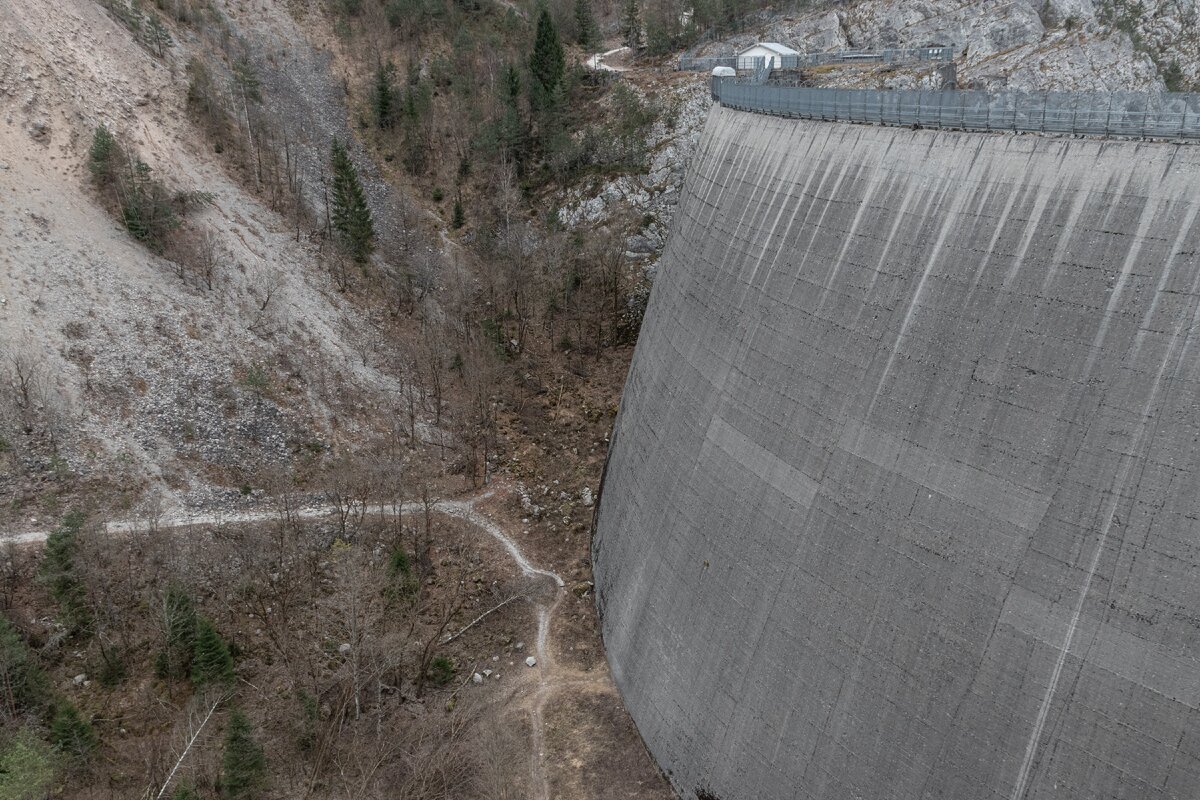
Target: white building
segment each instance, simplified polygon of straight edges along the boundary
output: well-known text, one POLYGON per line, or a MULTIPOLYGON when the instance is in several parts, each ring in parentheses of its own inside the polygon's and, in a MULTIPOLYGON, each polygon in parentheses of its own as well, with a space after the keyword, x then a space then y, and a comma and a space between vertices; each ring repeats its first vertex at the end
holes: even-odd
POLYGON ((772 69, 782 68, 781 56, 796 56, 800 55, 798 51, 779 43, 765 42, 759 42, 739 52, 737 63, 739 69, 753 69, 756 58, 765 58, 772 69))

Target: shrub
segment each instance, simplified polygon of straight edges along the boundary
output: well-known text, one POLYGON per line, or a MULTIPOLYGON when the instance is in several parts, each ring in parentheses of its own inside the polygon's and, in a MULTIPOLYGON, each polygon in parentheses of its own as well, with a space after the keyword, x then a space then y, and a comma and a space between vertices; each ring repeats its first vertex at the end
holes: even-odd
POLYGON ((1162 77, 1167 91, 1174 92, 1182 92, 1187 90, 1184 74, 1182 68, 1177 60, 1172 60, 1162 72, 1162 77))
POLYGON ((442 656, 438 656, 431 661, 428 670, 428 677, 430 681, 439 686, 443 686, 450 682, 453 678, 455 673, 455 668, 453 663, 448 657, 442 656))

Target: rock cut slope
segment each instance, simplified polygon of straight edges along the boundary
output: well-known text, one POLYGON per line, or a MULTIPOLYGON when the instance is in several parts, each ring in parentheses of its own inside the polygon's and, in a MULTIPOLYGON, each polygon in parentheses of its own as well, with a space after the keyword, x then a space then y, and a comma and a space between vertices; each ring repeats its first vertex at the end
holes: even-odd
POLYGON ((923 131, 777 119, 714 108, 690 172, 628 380, 603 488, 593 555, 604 637, 616 682, 652 753, 685 798, 1006 798, 1192 798, 1200 788, 1200 464, 1195 398, 1200 390, 1200 203, 1200 148, 1179 145, 923 131))

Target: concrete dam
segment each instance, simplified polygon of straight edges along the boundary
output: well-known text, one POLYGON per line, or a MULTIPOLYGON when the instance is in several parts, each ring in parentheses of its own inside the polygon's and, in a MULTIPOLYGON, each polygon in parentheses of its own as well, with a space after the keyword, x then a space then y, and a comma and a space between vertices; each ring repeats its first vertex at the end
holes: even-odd
POLYGON ((687 180, 622 400, 599 507, 593 554, 603 633, 615 679, 648 747, 682 797, 708 800, 767 798, 996 800, 1200 797, 1200 159, 1200 148, 1178 144, 933 131, 785 119, 714 107, 687 180))

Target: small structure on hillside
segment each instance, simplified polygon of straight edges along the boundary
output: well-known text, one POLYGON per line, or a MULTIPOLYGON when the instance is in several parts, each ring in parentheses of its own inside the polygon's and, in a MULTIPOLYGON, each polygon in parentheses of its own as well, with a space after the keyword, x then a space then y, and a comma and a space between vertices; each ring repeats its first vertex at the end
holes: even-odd
POLYGON ((755 59, 762 58, 766 60, 766 66, 771 69, 777 69, 783 67, 782 56, 800 56, 799 51, 779 43, 767 42, 759 42, 737 53, 737 61, 739 68, 746 68, 755 63, 755 59))

